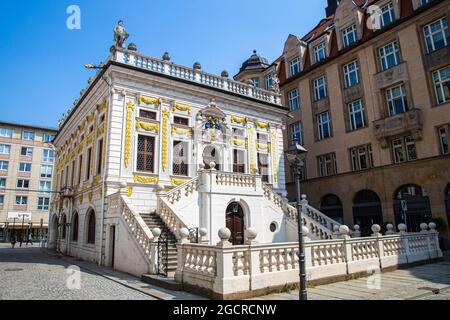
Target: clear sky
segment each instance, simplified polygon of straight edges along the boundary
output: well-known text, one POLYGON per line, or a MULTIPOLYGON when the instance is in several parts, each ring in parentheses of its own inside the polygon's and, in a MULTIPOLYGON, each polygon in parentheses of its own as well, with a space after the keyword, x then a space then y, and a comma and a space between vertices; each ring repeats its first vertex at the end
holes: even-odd
POLYGON ((242 62, 249 57, 254 49, 271 62, 281 55, 284 43, 289 34, 303 35, 316 25, 325 15, 326 0, 121 0, 28 0, 24 1, 10 0, 0 0, 0 120, 55 127, 60 116, 79 96, 79 91, 87 86, 87 79, 95 73, 82 67, 88 63, 96 64, 108 57, 110 47, 113 43, 113 29, 119 19, 123 19, 125 27, 130 34, 129 42, 137 43, 139 52, 160 58, 165 51, 169 52, 174 63, 190 66, 196 61, 201 62, 203 70, 217 74, 226 69, 232 75, 237 73, 242 62), (81 30, 69 30, 66 26, 66 21, 69 16, 66 12, 69 5, 78 5, 81 10, 81 30))

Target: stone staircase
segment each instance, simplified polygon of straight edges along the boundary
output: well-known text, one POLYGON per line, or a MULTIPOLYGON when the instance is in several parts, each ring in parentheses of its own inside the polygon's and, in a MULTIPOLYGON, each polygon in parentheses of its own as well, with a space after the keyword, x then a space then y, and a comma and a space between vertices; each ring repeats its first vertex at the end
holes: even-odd
POLYGON ((175 236, 169 229, 167 226, 156 212, 152 213, 142 213, 140 214, 145 223, 149 228, 151 230, 158 228, 163 232, 167 232, 168 248, 168 255, 167 259, 168 261, 167 272, 167 276, 173 276, 177 268, 177 248, 176 246, 177 240, 175 236))

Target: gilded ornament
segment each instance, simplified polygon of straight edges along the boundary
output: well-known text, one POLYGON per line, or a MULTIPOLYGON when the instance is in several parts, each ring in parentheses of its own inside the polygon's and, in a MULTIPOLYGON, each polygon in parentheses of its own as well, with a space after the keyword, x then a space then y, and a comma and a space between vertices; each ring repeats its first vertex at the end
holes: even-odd
POLYGON ((188 112, 189 115, 191 115, 192 111, 192 106, 183 105, 181 104, 175 103, 174 102, 173 107, 174 112, 175 110, 179 110, 184 112, 188 112))
POLYGON ((168 134, 169 136, 168 130, 168 126, 170 114, 170 112, 166 107, 162 112, 162 168, 164 172, 167 170, 168 162, 168 134))
POLYGON ((125 167, 128 167, 131 158, 132 128, 132 123, 133 119, 132 118, 135 106, 134 102, 130 101, 127 104, 126 125, 125 146, 125 151, 124 159, 125 167))
POLYGON ((149 105, 153 105, 157 108, 159 108, 160 107, 162 103, 162 99, 160 98, 150 98, 142 96, 138 98, 138 101, 139 105, 144 104, 149 105))
POLYGON ((156 177, 148 177, 134 176, 134 181, 139 183, 150 184, 157 184, 158 180, 158 178, 156 177))
POLYGON ((247 118, 243 117, 239 117, 232 115, 231 118, 231 122, 241 124, 247 123, 247 118))
POLYGON ((142 129, 149 132, 154 132, 159 133, 159 124, 154 124, 146 123, 141 121, 137 121, 136 126, 136 128, 137 130, 142 129))

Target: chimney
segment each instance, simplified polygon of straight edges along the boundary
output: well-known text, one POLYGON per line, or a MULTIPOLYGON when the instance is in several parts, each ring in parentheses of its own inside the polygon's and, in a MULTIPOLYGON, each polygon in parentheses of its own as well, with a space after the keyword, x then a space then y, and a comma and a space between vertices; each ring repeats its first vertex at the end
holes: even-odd
POLYGON ((326 0, 328 1, 328 5, 326 9, 326 15, 327 17, 334 14, 336 10, 338 5, 339 5, 340 0, 326 0))

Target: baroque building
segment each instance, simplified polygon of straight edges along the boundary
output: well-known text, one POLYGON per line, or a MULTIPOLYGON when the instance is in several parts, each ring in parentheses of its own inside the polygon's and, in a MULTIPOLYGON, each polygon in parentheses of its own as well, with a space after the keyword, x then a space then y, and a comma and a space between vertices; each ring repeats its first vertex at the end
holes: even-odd
MULTIPOLYGON (((450 1, 391 0, 343 1, 329 0, 325 18, 305 36, 288 35, 282 54, 271 66, 264 64, 258 70, 242 72, 235 77, 242 81, 265 77, 269 72, 276 72, 280 81, 283 103, 290 108, 291 116, 287 124, 285 146, 299 140, 309 151, 303 173, 303 192, 307 194, 312 204, 337 221, 350 225, 359 224, 364 235, 369 235, 372 224, 406 223, 410 231, 420 231, 420 223, 438 219, 447 226, 442 232, 447 240, 450 223, 450 163, 448 143, 450 136, 450 54, 448 22, 450 11, 450 1), (406 222, 402 209, 402 202, 406 211, 406 222)), ((292 173, 287 169, 287 187, 291 200, 295 194, 292 173)))
POLYGON ((45 128, 37 126, 0 121, 0 242, 9 241, 14 234, 18 240, 22 238, 25 242, 30 232, 35 240, 43 240, 48 232, 49 213, 55 157, 55 153, 52 142, 57 130, 52 128, 45 128))

